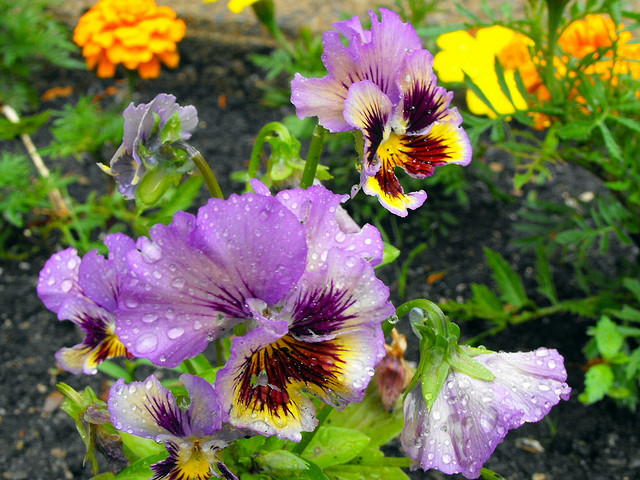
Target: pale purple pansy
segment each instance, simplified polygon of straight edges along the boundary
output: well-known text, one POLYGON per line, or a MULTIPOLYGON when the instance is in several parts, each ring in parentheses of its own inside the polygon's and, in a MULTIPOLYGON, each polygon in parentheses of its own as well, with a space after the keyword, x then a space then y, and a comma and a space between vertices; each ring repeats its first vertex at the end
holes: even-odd
POLYGON ((115 333, 115 313, 122 279, 126 272, 125 254, 135 246, 133 240, 122 234, 111 234, 104 239, 109 249, 109 256, 107 260, 96 251, 91 251, 81 258, 75 249, 70 248, 55 254, 48 260, 40 273, 37 290, 39 297, 48 308, 58 315, 59 320, 69 320, 79 325, 86 335, 83 342, 70 348, 62 348, 55 356, 64 369, 73 373, 95 374, 100 363, 109 358, 130 355, 115 333))
POLYGON ((401 438, 402 446, 414 463, 411 468, 436 469, 448 474, 461 473, 468 478, 479 478, 482 467, 510 430, 519 427, 526 422, 538 422, 561 400, 568 400, 572 389, 566 384, 567 375, 563 357, 554 349, 540 348, 530 352, 480 354, 472 358, 496 376, 493 381, 480 380, 452 369, 430 411, 428 410, 419 385, 408 394, 404 405, 405 423, 401 438))

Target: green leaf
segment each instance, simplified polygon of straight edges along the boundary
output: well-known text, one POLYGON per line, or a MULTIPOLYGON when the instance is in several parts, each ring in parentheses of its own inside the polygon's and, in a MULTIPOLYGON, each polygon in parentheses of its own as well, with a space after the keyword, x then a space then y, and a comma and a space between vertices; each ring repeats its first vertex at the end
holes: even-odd
POLYGON ((640 280, 639 280, 632 278, 626 277, 628 278, 624 278, 622 282, 625 288, 626 288, 631 292, 633 293, 636 298, 636 299, 640 300, 640 280))
POLYGON ((27 117, 22 117, 16 124, 7 119, 0 118, 0 140, 11 140, 20 135, 25 134, 32 135, 43 125, 47 122, 51 115, 51 111, 45 111, 41 113, 27 117))
POLYGON ((378 466, 354 465, 341 465, 332 467, 324 471, 331 480, 409 480, 409 478, 401 469, 396 467, 378 466))
POLYGON ((566 140, 570 139, 579 140, 583 140, 589 137, 595 125, 592 121, 581 120, 577 120, 559 127, 556 132, 559 137, 566 140))
POLYGON ((376 448, 387 443, 400 434, 404 425, 404 416, 401 408, 396 409, 391 412, 387 411, 382 403, 382 400, 374 382, 371 382, 361 403, 352 403, 342 411, 332 410, 324 425, 356 430, 370 438, 369 447, 376 448))
POLYGON ((536 264, 536 279, 538 283, 538 292, 545 296, 552 304, 558 304, 558 298, 554 283, 548 258, 544 244, 540 241, 536 248, 537 261, 536 264))
POLYGON ((486 247, 484 250, 489 265, 493 271, 492 275, 498 286, 502 294, 502 299, 514 307, 518 309, 530 302, 527 296, 521 279, 508 264, 500 254, 486 247))
POLYGON ((609 359, 619 352, 620 352, 624 344, 624 337, 620 332, 617 325, 607 316, 602 316, 595 327, 595 339, 598 350, 605 359, 609 359))
POLYGON ((497 115, 499 114, 488 98, 480 88, 477 84, 475 84, 471 77, 464 71, 464 82, 467 89, 471 91, 490 109, 497 115))
POLYGON ((384 242, 383 257, 382 263, 374 268, 379 268, 383 266, 391 263, 397 259, 400 255, 401 251, 393 245, 387 242, 384 242))
POLYGON ((155 440, 141 437, 121 431, 120 433, 125 451, 127 457, 131 460, 136 460, 160 453, 165 452, 165 447, 161 444, 157 443, 155 440))
POLYGON ((312 461, 321 468, 348 462, 361 452, 370 442, 370 438, 357 430, 328 426, 320 426, 311 440, 302 453, 302 456, 312 461))
POLYGON ((602 134, 605 145, 612 159, 622 162, 623 161, 623 157, 621 149, 610 130, 608 128, 603 122, 598 125, 602 134))
POLYGON ((275 450, 255 457, 255 460, 258 465, 280 480, 290 479, 293 480, 328 480, 328 478, 317 465, 310 461, 302 458, 289 451, 281 450, 275 450))
POLYGON ((640 122, 633 119, 616 115, 608 115, 607 118, 615 121, 625 126, 630 129, 640 133, 640 122))
POLYGON ((150 455, 135 462, 118 473, 115 478, 118 480, 148 480, 153 474, 150 468, 150 466, 164 460, 168 454, 166 451, 162 453, 150 455))
POLYGON ((585 391, 579 395, 579 399, 582 403, 589 404, 594 403, 604 398, 608 391, 613 386, 614 378, 613 372, 610 366, 606 364, 598 364, 591 367, 585 374, 585 391))
POLYGON ((474 314, 486 319, 492 319, 503 316, 505 312, 503 303, 500 300, 485 284, 471 284, 471 287, 473 296, 472 301, 474 305, 478 309, 474 309, 474 314))
POLYGON ((633 379, 640 370, 640 348, 636 348, 630 355, 628 364, 626 366, 625 371, 625 375, 628 381, 629 380, 633 379))

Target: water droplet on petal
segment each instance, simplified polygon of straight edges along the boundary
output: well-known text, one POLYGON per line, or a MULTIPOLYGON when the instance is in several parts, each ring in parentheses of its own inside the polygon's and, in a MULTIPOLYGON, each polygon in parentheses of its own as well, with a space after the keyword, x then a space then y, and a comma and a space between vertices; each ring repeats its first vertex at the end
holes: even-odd
POLYGON ((68 293, 71 289, 73 285, 73 283, 71 280, 67 279, 66 279, 62 281, 60 287, 63 293, 68 293))
POLYGON ((167 332, 167 336, 172 340, 176 339, 180 337, 184 334, 184 329, 180 327, 176 327, 169 329, 167 332))
POLYGON ((135 344, 135 350, 137 354, 146 354, 151 353, 157 349, 158 339, 156 335, 152 333, 148 333, 138 338, 135 344))

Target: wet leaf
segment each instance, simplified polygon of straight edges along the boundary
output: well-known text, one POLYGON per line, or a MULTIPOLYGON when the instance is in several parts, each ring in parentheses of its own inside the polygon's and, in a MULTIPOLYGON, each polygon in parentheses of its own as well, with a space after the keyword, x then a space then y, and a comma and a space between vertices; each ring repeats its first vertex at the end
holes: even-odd
POLYGON ((315 434, 310 442, 303 451, 302 456, 312 461, 321 468, 348 462, 364 449, 370 442, 370 438, 366 435, 356 430, 338 427, 328 426, 323 426, 318 428, 315 434))

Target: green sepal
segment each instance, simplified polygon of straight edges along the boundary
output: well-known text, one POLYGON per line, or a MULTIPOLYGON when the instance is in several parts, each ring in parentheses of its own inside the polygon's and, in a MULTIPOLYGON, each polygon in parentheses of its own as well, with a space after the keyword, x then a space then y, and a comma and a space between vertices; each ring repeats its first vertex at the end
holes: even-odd
MULTIPOLYGON (((182 127, 179 112, 175 112, 169 119, 163 127, 159 134, 160 139, 162 144, 176 142, 182 140, 182 127)), ((159 123, 160 118, 159 115, 156 119, 156 126, 154 126, 154 130, 159 123)), ((154 111, 154 117, 158 116, 154 111)))
POLYGON ((495 375, 489 370, 481 364, 472 358, 473 357, 460 347, 455 350, 457 351, 452 351, 449 356, 448 362, 452 369, 456 371, 467 375, 474 378, 486 381, 492 381, 495 379, 495 375))
POLYGON ((138 205, 151 206, 157 203, 175 182, 176 178, 174 172, 163 164, 161 164, 151 170, 147 171, 142 178, 136 192, 136 202, 138 205))
POLYGON ((399 256, 401 252, 400 250, 390 243, 384 242, 383 255, 382 263, 376 266, 375 268, 379 268, 395 261, 399 256))
POLYGON ((449 374, 450 366, 446 360, 446 351, 437 346, 435 346, 426 350, 422 355, 425 360, 421 378, 422 382, 422 394, 426 403, 428 411, 430 411, 438 396, 449 374))

